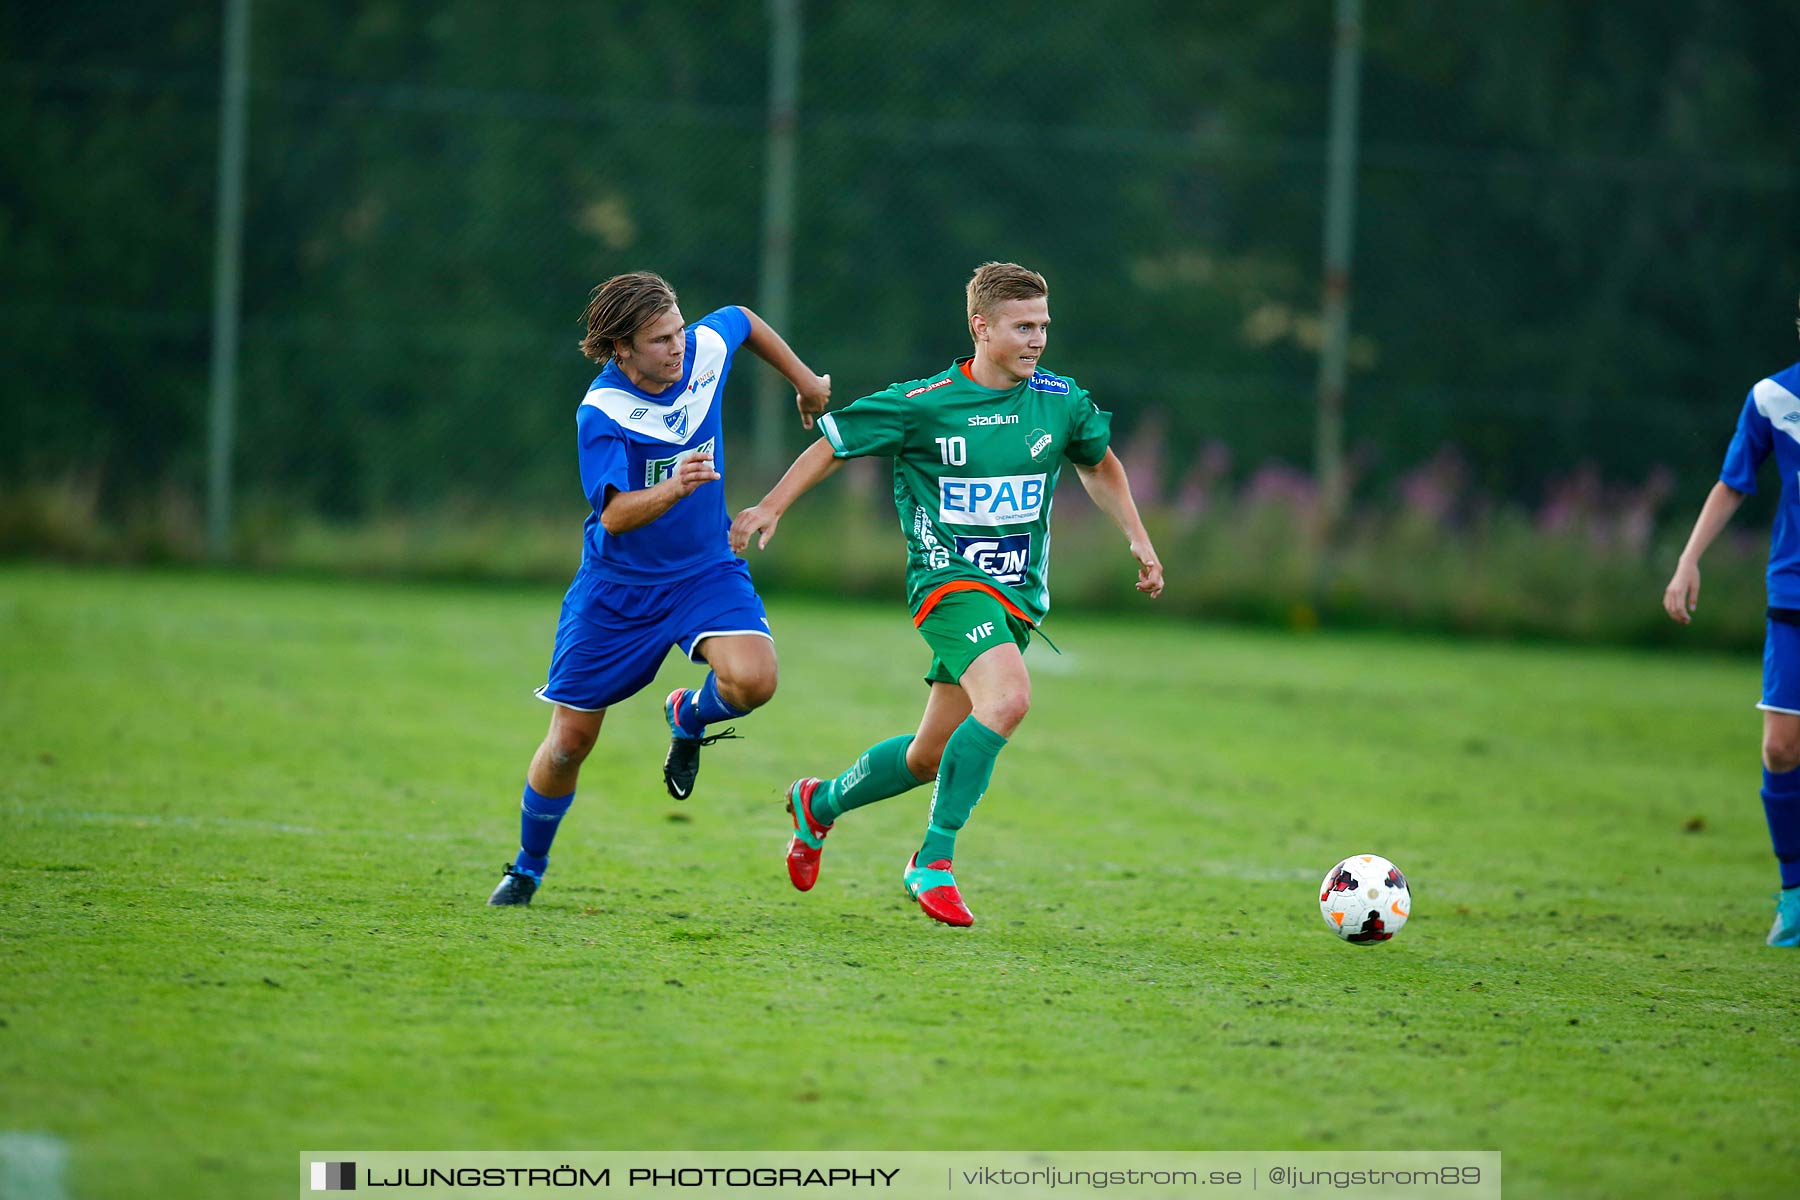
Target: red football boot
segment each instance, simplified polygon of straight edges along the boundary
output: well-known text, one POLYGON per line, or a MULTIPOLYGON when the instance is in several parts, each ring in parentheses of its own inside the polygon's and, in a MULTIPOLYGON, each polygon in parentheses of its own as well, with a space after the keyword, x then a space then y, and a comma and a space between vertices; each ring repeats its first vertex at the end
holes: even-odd
POLYGON ((958 927, 968 927, 974 923, 974 917, 964 903, 951 873, 951 861, 946 859, 937 860, 923 868, 916 866, 916 852, 909 860, 902 878, 908 895, 915 900, 926 914, 943 923, 958 927))
POLYGON ((824 839, 833 825, 817 823, 811 812, 811 799, 823 781, 814 777, 806 777, 794 781, 787 790, 787 809, 793 815, 794 833, 787 850, 786 861, 791 882, 798 891, 809 891, 814 885, 818 877, 824 839))

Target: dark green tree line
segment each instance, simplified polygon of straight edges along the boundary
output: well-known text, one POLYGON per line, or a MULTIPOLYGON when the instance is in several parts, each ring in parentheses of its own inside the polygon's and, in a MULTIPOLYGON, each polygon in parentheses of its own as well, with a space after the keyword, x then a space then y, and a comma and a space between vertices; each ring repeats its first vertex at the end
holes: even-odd
MULTIPOLYGON (((676 282, 689 315, 756 298, 768 33, 761 5, 259 0, 254 6, 239 478, 246 493, 341 517, 460 504, 543 507, 571 501, 569 416, 591 372, 573 349, 586 290, 611 272, 649 266, 676 282)), ((1697 498, 1748 383, 1800 355, 1789 322, 1800 276, 1800 102, 1784 84, 1800 16, 1792 5, 1713 3, 1651 10, 1536 3, 1500 7, 1368 5, 1349 420, 1365 501, 1449 443, 1489 493, 1527 503, 1584 462, 1623 482, 1666 464, 1697 498)), ((1130 430, 1162 429, 1171 489, 1212 443, 1229 447, 1238 476, 1266 460, 1310 460, 1330 6, 1141 0, 1091 7, 882 5, 806 3, 792 339, 850 397, 963 352, 960 284, 978 260, 1016 257, 1051 276, 1058 330, 1051 364, 1084 379, 1130 430)), ((75 0, 0 13, 0 344, 10 375, 0 418, 0 485, 81 472, 122 507, 163 488, 197 491, 203 471, 221 21, 218 9, 75 0)), ((747 432, 750 366, 733 378, 733 435, 747 432)))

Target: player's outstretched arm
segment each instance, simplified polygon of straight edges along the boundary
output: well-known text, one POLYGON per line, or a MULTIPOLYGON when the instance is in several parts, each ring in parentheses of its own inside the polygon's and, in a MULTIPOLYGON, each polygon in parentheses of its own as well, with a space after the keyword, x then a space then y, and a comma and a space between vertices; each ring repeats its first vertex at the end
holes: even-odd
POLYGON ((1137 510, 1123 464, 1109 448, 1100 463, 1092 466, 1077 465, 1077 472, 1086 491, 1128 538, 1131 552, 1139 566, 1137 589, 1154 599, 1160 595, 1164 587, 1163 569, 1137 510))
POLYGON ((1679 558, 1675 571, 1665 589, 1663 600, 1665 610, 1672 619, 1683 624, 1690 624, 1692 612, 1696 609, 1700 588, 1699 559, 1742 503, 1745 494, 1720 481, 1715 484, 1703 505, 1689 539, 1679 558))
POLYGON ((669 510, 677 502, 704 484, 722 478, 714 468, 712 453, 698 452, 682 458, 671 475, 653 487, 629 491, 609 490, 599 520, 609 535, 617 535, 647 525, 669 510))
POLYGON ((814 419, 828 408, 830 393, 830 375, 817 375, 800 359, 779 334, 758 315, 746 307, 739 306, 750 324, 750 333, 745 343, 752 351, 782 374, 795 389, 797 406, 803 426, 810 431, 814 426, 814 419))
POLYGON ((821 437, 797 458, 774 488, 756 505, 740 511, 732 523, 730 541, 733 552, 741 555, 754 535, 758 549, 764 549, 774 534, 780 518, 798 497, 839 469, 843 460, 834 457, 830 443, 821 437))

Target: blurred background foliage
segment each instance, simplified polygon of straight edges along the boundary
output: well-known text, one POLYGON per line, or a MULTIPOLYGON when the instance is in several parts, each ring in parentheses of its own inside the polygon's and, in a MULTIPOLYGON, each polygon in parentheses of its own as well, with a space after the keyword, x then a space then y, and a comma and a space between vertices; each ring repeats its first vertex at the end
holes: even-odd
MULTIPOLYGON (((1787 85, 1800 12, 1792 3, 1367 5, 1347 420, 1354 513, 1323 554, 1315 551, 1312 464, 1331 10, 1324 2, 1118 0, 1104 5, 805 2, 790 340, 846 401, 966 353, 960 287, 978 261, 1014 258, 1047 273, 1057 325, 1048 365, 1080 379, 1116 416, 1117 444, 1172 567, 1166 610, 1207 615, 1640 640, 1670 636, 1658 597, 1752 383, 1800 357, 1792 324, 1800 275, 1800 94, 1787 85)), ((611 273, 648 267, 671 278, 691 319, 725 303, 757 304, 769 79, 770 14, 762 3, 594 4, 562 0, 254 0, 233 558, 254 566, 560 578, 573 570, 582 515, 570 418, 593 371, 575 349, 587 290, 611 273)), ((218 5, 62 0, 0 10, 0 553, 181 562, 203 558, 208 379, 223 16, 218 5)), ((767 585, 897 594, 898 549, 878 472, 864 470, 753 564, 767 585)), ((1737 646, 1758 639, 1766 500, 1747 508, 1708 562, 1707 617, 1683 638, 1737 646)), ((1094 605, 1129 602, 1130 564, 1096 515, 1072 498, 1059 518, 1058 601, 1094 605)), ((733 501, 760 496, 778 467, 747 458, 754 359, 742 360, 727 394, 733 501)))

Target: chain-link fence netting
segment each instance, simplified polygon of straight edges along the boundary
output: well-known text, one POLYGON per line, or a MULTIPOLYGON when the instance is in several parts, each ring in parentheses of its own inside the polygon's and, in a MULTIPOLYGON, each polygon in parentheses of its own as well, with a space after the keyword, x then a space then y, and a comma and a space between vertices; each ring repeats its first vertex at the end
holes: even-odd
MULTIPOLYGON (((343 522, 415 514, 580 513, 569 418, 593 370, 574 349, 587 290, 611 273, 648 267, 674 282, 691 319, 721 304, 760 302, 773 16, 766 4, 598 4, 553 0, 252 0, 234 491, 241 523, 301 514, 343 522)), ((976 262, 1016 258, 1049 276, 1057 328, 1050 361, 1112 407, 1145 502, 1174 505, 1285 463, 1302 486, 1312 457, 1332 25, 1330 5, 1126 0, 1108 5, 880 5, 803 2, 790 308, 782 332, 846 399, 966 353, 961 285, 976 262)), ((1529 5, 1498 13, 1369 5, 1365 17, 1347 434, 1359 503, 1379 503, 1430 473, 1501 501, 1535 506, 1575 485, 1698 500, 1749 382, 1790 362, 1800 252, 1800 102, 1785 85, 1800 14, 1772 2, 1663 11, 1529 5)), ((0 14, 0 352, 7 362, 0 489, 62 481, 107 514, 204 504, 224 8, 70 0, 0 14)), ((727 441, 747 446, 756 364, 731 380, 727 441)), ((753 496, 780 464, 740 460, 733 490, 753 496)), ((802 444, 797 423, 782 432, 783 456, 802 444)))

